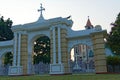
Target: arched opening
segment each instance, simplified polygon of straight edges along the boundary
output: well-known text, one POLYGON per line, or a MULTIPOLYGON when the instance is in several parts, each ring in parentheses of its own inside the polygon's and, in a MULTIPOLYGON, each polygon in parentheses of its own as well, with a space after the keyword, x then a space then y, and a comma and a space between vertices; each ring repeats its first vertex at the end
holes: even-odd
POLYGON ((12 65, 13 61, 13 53, 12 52, 8 52, 4 55, 4 59, 3 64, 6 65, 12 65))
POLYGON ((13 53, 11 52, 6 52, 5 55, 3 55, 0 61, 0 75, 8 75, 8 72, 9 66, 12 66, 13 60, 13 53))
POLYGON ((49 69, 50 57, 50 41, 49 37, 46 36, 42 36, 38 38, 34 41, 34 48, 33 59, 34 69, 34 73, 37 74, 46 73, 44 74, 49 73, 49 69))
POLYGON ((94 57, 93 51, 91 47, 85 44, 76 44, 78 45, 74 45, 71 50, 70 54, 71 58, 70 57, 71 61, 70 59, 71 64, 69 65, 71 65, 71 69, 72 73, 77 73, 75 72, 79 73, 94 72, 95 71, 94 60, 93 56, 94 57))

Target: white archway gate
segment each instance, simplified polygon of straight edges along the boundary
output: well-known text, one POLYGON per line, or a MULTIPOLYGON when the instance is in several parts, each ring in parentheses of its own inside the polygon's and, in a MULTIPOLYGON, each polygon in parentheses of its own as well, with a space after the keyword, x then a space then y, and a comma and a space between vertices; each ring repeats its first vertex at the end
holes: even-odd
MULTIPOLYGON (((21 75, 32 74, 31 66, 32 62, 32 60, 31 56, 33 52, 33 41, 38 37, 41 35, 45 35, 49 37, 50 39, 51 50, 50 51, 51 57, 50 70, 50 74, 71 74, 69 61, 70 57, 70 53, 69 55, 70 50, 75 44, 82 43, 87 44, 87 45, 92 47, 93 48, 95 64, 95 72, 98 73, 103 73, 107 72, 106 65, 105 51, 104 42, 104 38, 106 34, 106 30, 102 30, 100 26, 96 26, 95 28, 92 27, 89 29, 77 31, 73 31, 71 28, 73 24, 73 21, 68 18, 70 17, 64 18, 60 17, 46 20, 45 21, 42 15, 42 10, 44 10, 44 9, 41 4, 41 10, 40 8, 41 14, 41 15, 39 19, 35 22, 22 25, 17 25, 12 27, 12 29, 14 33, 14 38, 12 46, 14 57, 13 64, 14 65, 9 67, 9 75, 21 75)), ((2 54, 2 51, 0 47, 0 54, 2 54)), ((4 46, 4 44, 1 45, 4 46)))
POLYGON ((17 59, 13 62, 13 66, 10 67, 10 69, 9 74, 12 75, 30 74, 32 73, 31 67, 32 61, 31 54, 32 56, 33 50, 33 41, 39 36, 44 35, 49 37, 51 42, 51 59, 50 70, 50 74, 62 74, 69 73, 69 65, 67 64, 68 60, 67 55, 68 57, 67 48, 67 38, 65 38, 67 35, 67 28, 71 27, 72 25, 72 20, 68 20, 67 18, 62 18, 60 17, 58 18, 47 20, 42 21, 44 22, 35 22, 31 24, 19 25, 13 27, 12 29, 14 32, 15 37, 14 38, 14 59, 17 59), (65 56, 62 56, 63 55, 65 56), (14 72, 15 71, 17 72, 14 72))
MULTIPOLYGON (((47 20, 42 21, 44 22, 36 22, 28 24, 13 26, 12 30, 14 31, 14 37, 15 35, 12 45, 14 47, 10 48, 13 50, 14 56, 13 67, 12 65, 9 69, 9 75, 15 75, 32 74, 31 65, 32 60, 31 55, 33 52, 33 41, 38 37, 42 35, 45 35, 49 37, 51 42, 51 53, 50 51, 51 56, 50 73, 51 74, 66 74, 71 73, 70 71, 70 67, 69 62, 70 56, 69 54, 70 50, 73 46, 74 45, 79 43, 86 44, 89 46, 91 46, 93 48, 95 63, 95 69, 96 73, 107 72, 106 66, 105 51, 104 42, 104 38, 106 34, 106 31, 104 30, 98 29, 100 28, 99 26, 92 29, 85 30, 81 31, 73 31, 71 28, 72 24, 72 20, 68 20, 67 18, 62 18, 60 17, 58 18, 47 20)), ((2 49, 0 49, 1 54, 2 56, 2 49)))

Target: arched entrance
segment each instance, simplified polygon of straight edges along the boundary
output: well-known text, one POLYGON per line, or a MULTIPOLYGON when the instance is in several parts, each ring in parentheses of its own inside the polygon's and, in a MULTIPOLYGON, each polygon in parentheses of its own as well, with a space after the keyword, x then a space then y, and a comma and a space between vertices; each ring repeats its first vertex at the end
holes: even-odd
POLYGON ((27 68, 28 68, 27 71, 28 74, 39 74, 48 73, 49 70, 46 68, 45 67, 45 66, 49 67, 50 59, 50 39, 48 35, 39 33, 38 34, 34 34, 34 35, 29 37, 30 39, 28 41, 28 61, 27 65, 28 63, 27 68), (44 70, 42 69, 44 66, 44 70))
POLYGON ((91 47, 85 44, 77 44, 73 46, 70 53, 71 58, 70 59, 71 72, 74 73, 88 73, 91 72, 89 73, 93 72, 91 73, 95 72, 94 56, 94 55, 93 51, 91 47))
POLYGON ((0 75, 8 75, 9 67, 10 66, 12 66, 13 60, 13 53, 11 52, 5 52, 4 55, 3 54, 0 58, 0 75))
POLYGON ((33 50, 34 48, 33 57, 33 63, 34 73, 37 74, 45 74, 43 73, 47 74, 49 73, 50 64, 49 66, 50 62, 50 41, 49 37, 45 36, 41 36, 34 41, 34 45, 33 50))

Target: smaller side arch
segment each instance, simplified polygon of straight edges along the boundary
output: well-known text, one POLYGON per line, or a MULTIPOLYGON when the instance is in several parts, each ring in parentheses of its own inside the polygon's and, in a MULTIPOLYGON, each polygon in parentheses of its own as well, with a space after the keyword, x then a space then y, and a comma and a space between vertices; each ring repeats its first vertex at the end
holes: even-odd
POLYGON ((72 38, 75 40, 69 40, 68 43, 68 52, 69 54, 74 45, 81 44, 83 44, 91 47, 92 51, 93 49, 93 45, 92 47, 93 44, 91 39, 90 38, 80 39, 76 39, 72 38))
POLYGON ((13 52, 13 48, 12 47, 10 48, 5 48, 7 47, 3 48, 0 50, 0 59, 8 52, 13 52))
POLYGON ((80 72, 81 73, 82 72, 87 73, 85 72, 90 72, 94 73, 95 71, 95 69, 94 64, 95 66, 94 61, 94 56, 93 51, 91 47, 85 44, 77 44, 73 46, 69 53, 70 59, 69 58, 69 63, 71 67, 71 71, 72 73, 76 72, 80 72))

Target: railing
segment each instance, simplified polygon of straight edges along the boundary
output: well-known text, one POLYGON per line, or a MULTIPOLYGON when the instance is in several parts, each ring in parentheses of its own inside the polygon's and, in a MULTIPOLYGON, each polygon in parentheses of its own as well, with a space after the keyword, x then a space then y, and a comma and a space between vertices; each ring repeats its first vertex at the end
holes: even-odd
POLYGON ((36 74, 48 74, 50 69, 50 64, 46 63, 46 64, 42 62, 38 63, 40 64, 34 64, 33 66, 35 75, 36 74))
POLYGON ((8 75, 8 70, 10 65, 9 64, 7 65, 1 65, 0 68, 0 75, 8 75))
POLYGON ((120 65, 112 65, 114 66, 110 65, 107 65, 107 71, 109 72, 116 73, 120 73, 120 65))
POLYGON ((91 61, 88 63, 79 61, 78 64, 79 67, 77 68, 78 67, 75 68, 76 63, 75 62, 71 62, 70 64, 71 66, 70 65, 71 69, 71 72, 74 73, 94 73, 95 72, 95 68, 94 63, 95 62, 91 61))

